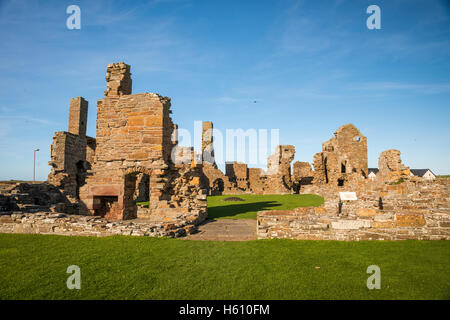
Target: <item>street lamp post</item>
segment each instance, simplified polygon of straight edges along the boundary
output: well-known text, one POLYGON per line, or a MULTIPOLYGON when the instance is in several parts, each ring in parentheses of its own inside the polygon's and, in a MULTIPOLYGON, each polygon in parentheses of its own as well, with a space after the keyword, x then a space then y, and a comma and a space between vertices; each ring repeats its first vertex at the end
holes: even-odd
POLYGON ((33 170, 33 182, 35 182, 35 164, 36 156, 36 152, 40 150, 41 149, 34 149, 34 155, 33 170))

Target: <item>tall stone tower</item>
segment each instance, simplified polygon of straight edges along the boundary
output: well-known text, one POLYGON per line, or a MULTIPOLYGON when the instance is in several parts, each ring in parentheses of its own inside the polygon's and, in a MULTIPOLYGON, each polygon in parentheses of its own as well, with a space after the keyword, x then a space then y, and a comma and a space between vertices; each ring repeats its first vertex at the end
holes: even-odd
POLYGON ((69 121, 68 132, 81 137, 85 137, 86 135, 87 120, 88 110, 88 102, 82 97, 78 97, 76 98, 70 99, 69 115, 69 121))
POLYGON ((213 123, 209 121, 204 121, 202 124, 202 161, 211 164, 215 164, 214 154, 213 141, 213 123))

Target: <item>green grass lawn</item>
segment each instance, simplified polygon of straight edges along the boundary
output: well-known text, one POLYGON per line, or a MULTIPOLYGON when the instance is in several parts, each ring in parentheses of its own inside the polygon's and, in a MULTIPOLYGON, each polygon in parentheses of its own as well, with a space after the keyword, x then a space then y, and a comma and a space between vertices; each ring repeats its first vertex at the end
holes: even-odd
POLYGON ((208 208, 208 218, 217 219, 223 218, 238 219, 256 219, 257 213, 258 211, 269 210, 280 210, 293 209, 298 207, 313 206, 320 206, 323 202, 323 198, 316 195, 309 194, 263 195, 255 195, 248 194, 244 195, 232 195, 208 196, 207 200, 208 208), (230 197, 238 197, 246 201, 231 202, 222 200, 230 197))
POLYGON ((215 242, 118 236, 105 238, 10 234, 0 234, 0 299, 7 299, 450 299, 450 276, 448 269, 450 262, 450 241, 413 241, 383 242, 375 241, 353 242, 276 240, 263 240, 243 242, 215 242), (81 290, 70 290, 66 288, 66 270, 69 265, 78 265, 81 269, 81 290), (378 265, 381 269, 381 290, 368 290, 366 286, 368 276, 366 272, 368 265, 378 265))

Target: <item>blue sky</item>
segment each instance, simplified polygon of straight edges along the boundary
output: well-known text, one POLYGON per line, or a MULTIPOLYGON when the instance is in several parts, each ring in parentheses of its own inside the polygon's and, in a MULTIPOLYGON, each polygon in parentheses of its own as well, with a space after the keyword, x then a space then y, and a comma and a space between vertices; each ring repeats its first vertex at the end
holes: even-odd
POLYGON ((193 130, 194 120, 211 120, 218 129, 280 129, 280 143, 296 145, 296 160, 312 162, 314 153, 321 151, 321 143, 329 139, 338 127, 347 123, 354 123, 368 139, 369 167, 377 167, 379 152, 393 148, 400 149, 404 163, 412 168, 430 168, 437 174, 450 174, 450 131, 448 127, 450 116, 450 6, 448 1, 377 0, 319 1, 261 1, 165 0, 143 1, 21 1, 0 0, 0 56, 0 179, 32 179, 33 149, 38 147, 37 179, 45 180, 49 171, 50 145, 54 131, 67 130, 69 98, 82 96, 89 101, 88 134, 95 137, 96 101, 102 97, 105 89, 105 72, 107 63, 123 61, 132 66, 133 92, 156 92, 172 98, 173 119, 180 127, 193 130), (81 30, 67 30, 66 25, 66 7, 75 3, 81 7, 81 30), (376 3, 381 9, 381 30, 368 30, 366 26, 366 7, 376 3))

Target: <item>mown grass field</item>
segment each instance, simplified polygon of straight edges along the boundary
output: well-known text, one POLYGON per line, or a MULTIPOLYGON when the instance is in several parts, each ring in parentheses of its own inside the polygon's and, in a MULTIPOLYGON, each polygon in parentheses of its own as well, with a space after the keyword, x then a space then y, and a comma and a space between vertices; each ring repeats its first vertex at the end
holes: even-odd
POLYGON ((263 240, 244 242, 215 242, 118 236, 105 238, 40 235, 0 234, 0 299, 7 299, 450 299, 450 276, 448 269, 450 262, 450 241, 348 242, 277 240, 263 240), (369 276, 366 272, 368 265, 378 265, 381 269, 381 290, 367 290, 366 281, 369 276), (81 290, 69 290, 66 286, 68 265, 78 265, 81 269, 81 290))
POLYGON ((257 195, 247 194, 245 195, 232 195, 208 196, 207 200, 208 210, 208 218, 215 219, 227 218, 232 219, 256 219, 257 213, 258 211, 269 210, 282 210, 293 209, 297 207, 316 206, 323 204, 323 198, 319 196, 310 194, 262 195, 257 195), (224 201, 222 200, 231 197, 237 197, 246 201, 224 201))

